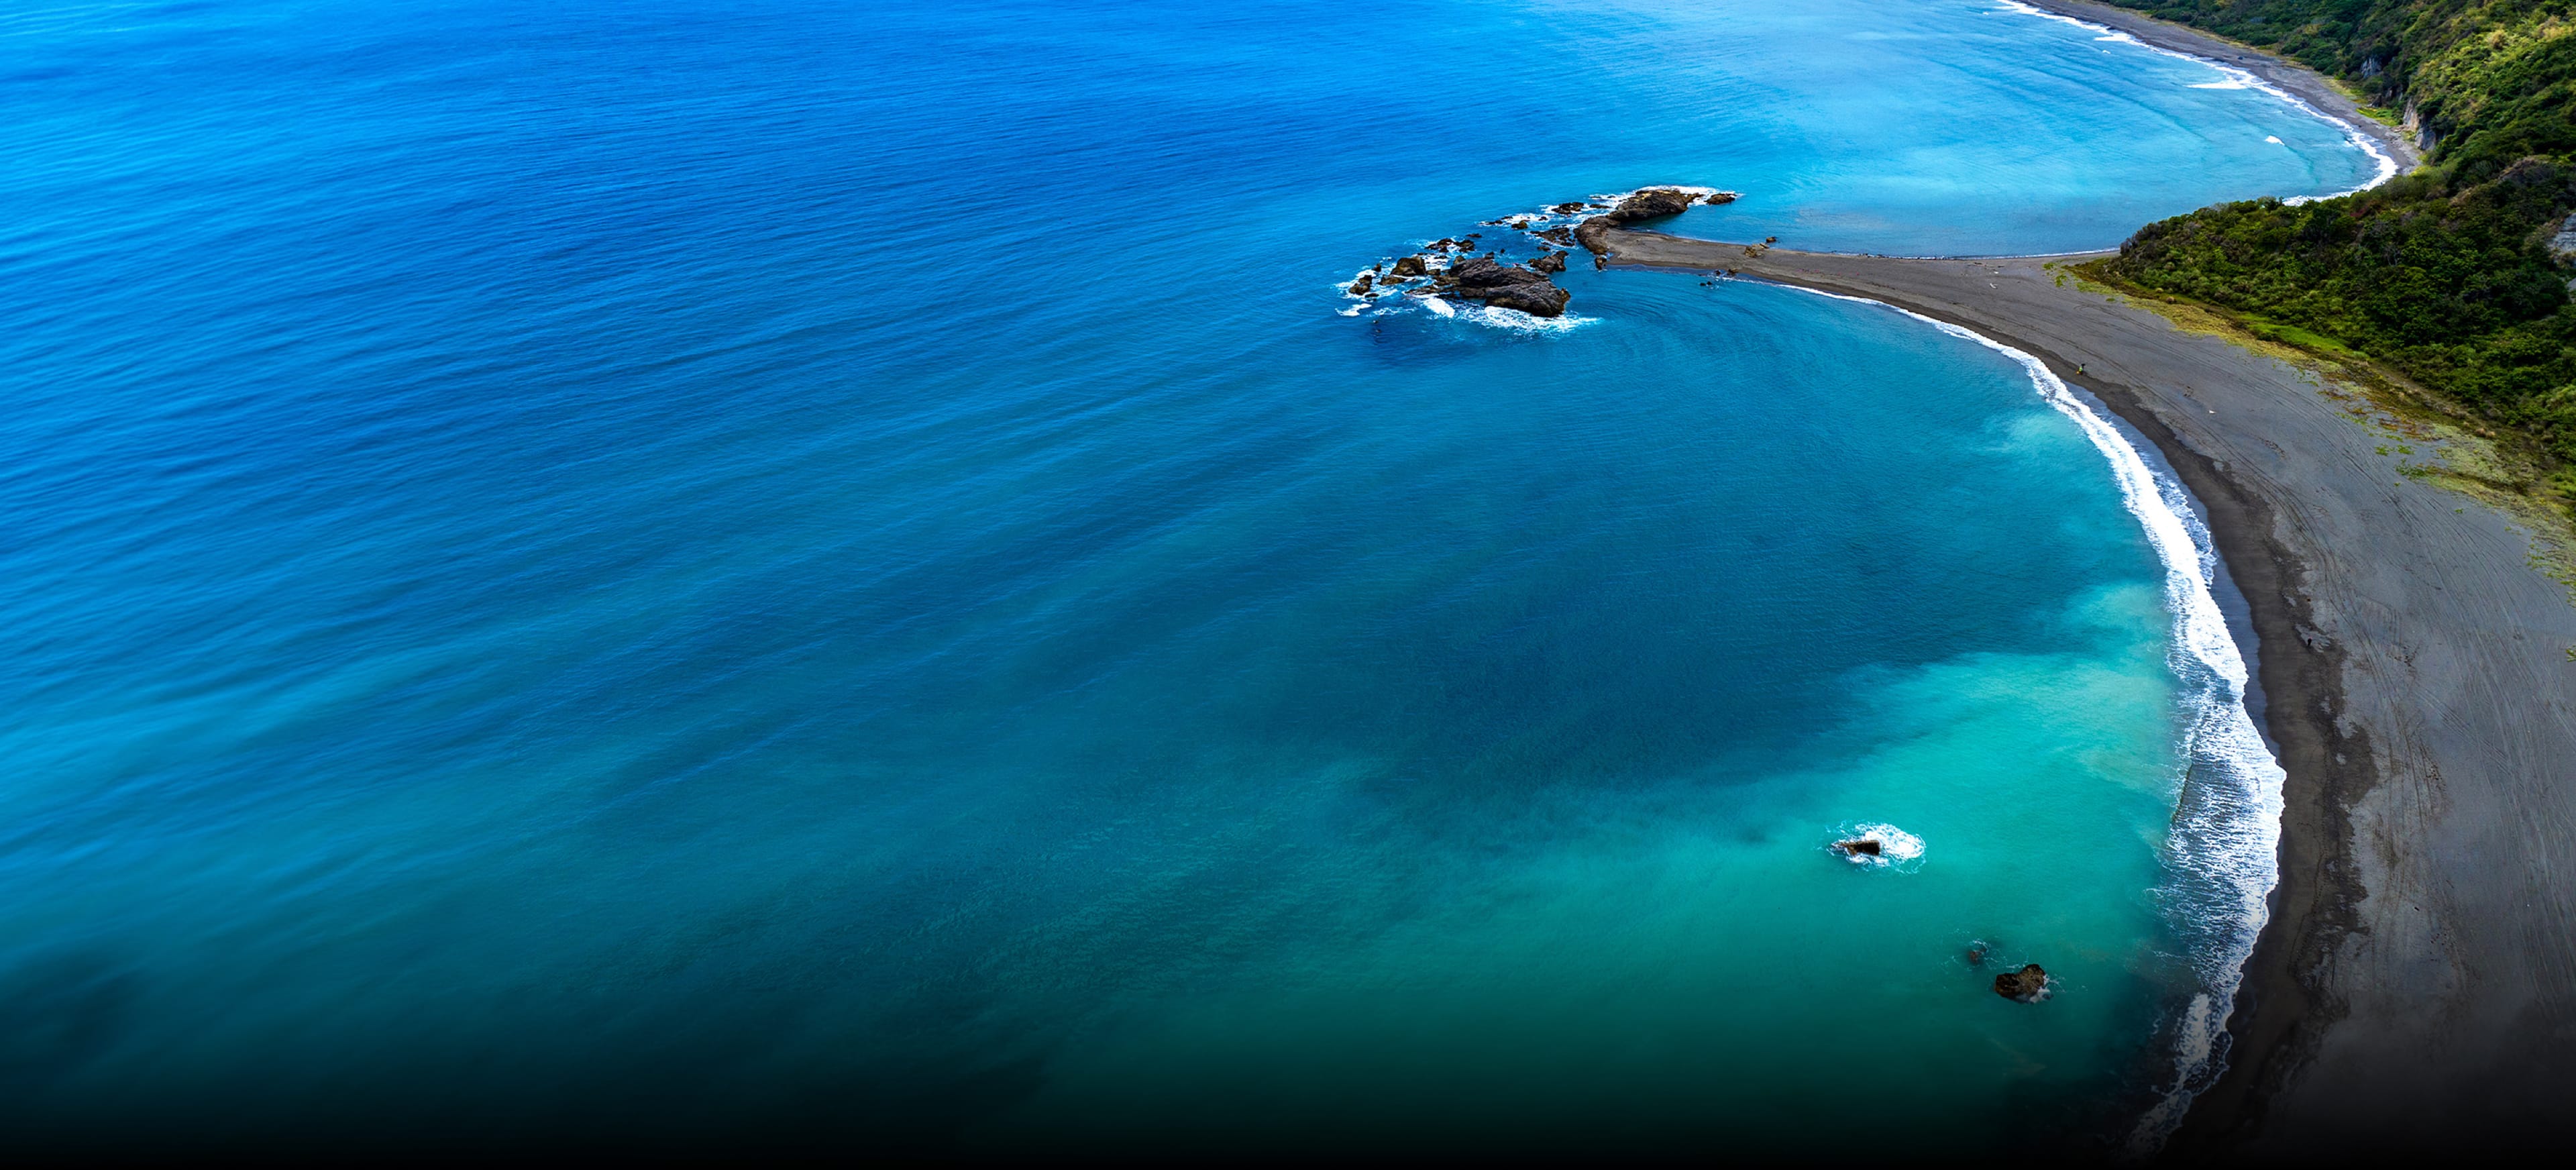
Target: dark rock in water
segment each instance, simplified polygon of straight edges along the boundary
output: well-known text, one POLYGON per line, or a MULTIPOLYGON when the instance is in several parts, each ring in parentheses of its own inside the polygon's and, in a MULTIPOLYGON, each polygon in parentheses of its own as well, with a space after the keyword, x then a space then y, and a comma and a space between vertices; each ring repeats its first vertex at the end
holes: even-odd
POLYGON ((1679 214, 1699 198, 1695 193, 1671 188, 1650 188, 1635 192, 1624 199, 1604 217, 1620 224, 1632 223, 1679 214))
POLYGON ((1396 260, 1391 276, 1395 278, 1417 278, 1426 274, 1427 269, 1422 255, 1409 255, 1396 260))
POLYGON ((1704 205, 1715 206, 1724 205, 1736 201, 1739 197, 1738 193, 1727 191, 1717 191, 1706 196, 1703 201, 1704 205))
POLYGON ((1533 234, 1562 246, 1573 246, 1576 241, 1573 229, 1563 226, 1555 226, 1533 234))
POLYGON ((1859 856, 1863 855, 1875 857, 1882 855, 1882 846, 1879 841, 1872 839, 1857 839, 1836 842, 1835 847, 1848 855, 1859 856))
POLYGON ((2047 975, 2039 964, 2027 964, 2017 971, 1998 975, 1994 981, 1994 989, 1998 995, 2023 1003, 2036 1002, 2046 990, 2047 975))
POLYGON ((1536 272, 1548 274, 1560 273, 1565 270, 1565 252, 1549 252, 1531 261, 1529 267, 1536 272))
POLYGON ((1473 289, 1493 288, 1509 285, 1542 284, 1547 282, 1544 275, 1526 268, 1502 265, 1487 257, 1475 257, 1462 262, 1452 268, 1450 273, 1461 287, 1473 289))
POLYGON ((1966 954, 1967 961, 1972 966, 1982 966, 1988 954, 1987 947, 1981 943, 1976 943, 1969 947, 1966 954))
POLYGON ((1774 236, 1767 236, 1764 241, 1765 245, 1776 244, 1778 237, 1774 236))
POLYGON ((1610 252, 1605 235, 1614 225, 1608 215, 1588 219, 1576 227, 1574 234, 1576 242, 1599 258, 1607 256, 1610 252))
POLYGON ((1374 274, 1364 273, 1349 287, 1349 292, 1353 295, 1365 296, 1369 294, 1374 282, 1374 274))
POLYGON ((1561 215, 1579 212, 1585 209, 1585 204, 1578 202, 1569 202, 1556 205, 1550 209, 1552 213, 1561 215))
POLYGON ((1571 298, 1565 290, 1543 281, 1533 284, 1510 284, 1477 291, 1466 294, 1482 297, 1490 307, 1514 309, 1534 316, 1551 318, 1560 316, 1571 298))

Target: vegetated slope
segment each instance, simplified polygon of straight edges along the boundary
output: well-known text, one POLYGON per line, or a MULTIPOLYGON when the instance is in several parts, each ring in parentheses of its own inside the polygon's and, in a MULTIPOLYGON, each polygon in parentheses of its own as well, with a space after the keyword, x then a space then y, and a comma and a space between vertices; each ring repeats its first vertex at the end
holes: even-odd
MULTIPOLYGON (((2289 55, 2350 81, 2381 107, 2402 110, 2428 156, 2426 168, 2365 193, 2296 206, 2269 199, 2218 205, 2142 228, 2104 269, 2137 286, 2207 301, 2319 337, 2279 332, 2317 348, 2358 350, 2487 416, 2529 431, 2561 460, 2576 460, 2576 307, 2569 302, 2569 265, 2551 252, 2552 241, 2576 201, 2576 0, 2119 0, 2123 5, 2289 55)), ((2576 473, 2562 472, 2554 480, 2562 493, 2576 499, 2576 473)))

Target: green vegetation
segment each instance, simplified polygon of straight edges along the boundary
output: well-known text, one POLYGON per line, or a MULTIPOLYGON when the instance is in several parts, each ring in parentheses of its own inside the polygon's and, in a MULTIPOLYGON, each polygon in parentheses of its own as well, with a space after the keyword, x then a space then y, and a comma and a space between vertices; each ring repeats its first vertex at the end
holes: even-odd
MULTIPOLYGON (((2374 361, 2478 416, 2522 430, 2559 461, 2576 461, 2576 307, 2569 302, 2569 266, 2551 253, 2551 241, 2576 203, 2576 0, 2115 0, 2129 7, 2292 56, 2354 85, 2367 103, 2399 111, 2431 146, 2425 168, 2361 194, 2299 205, 2269 199, 2227 204, 2147 226, 2099 269, 2108 283, 2222 306, 2258 337, 2338 359, 2374 361)), ((2556 490, 2576 498, 2576 473, 2560 471, 2546 479, 2556 490)))

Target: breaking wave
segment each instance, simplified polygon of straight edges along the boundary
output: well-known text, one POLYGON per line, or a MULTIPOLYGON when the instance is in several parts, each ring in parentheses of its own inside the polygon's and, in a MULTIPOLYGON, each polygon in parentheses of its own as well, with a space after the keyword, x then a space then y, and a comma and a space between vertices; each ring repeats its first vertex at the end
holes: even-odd
POLYGON ((2041 398, 2075 423, 2110 465, 2127 509, 2139 521, 2165 570, 2165 599, 2173 620, 2168 664, 2179 682, 2183 733, 2177 748, 2180 782, 2168 851, 2170 877, 2158 893, 2172 929, 2183 939, 2195 989, 2171 1024, 2175 1039, 2172 1078, 2129 1135, 2132 1153, 2152 1154, 2180 1122, 2192 1099, 2224 1071, 2229 1038, 2225 1029, 2246 962, 2268 917, 2268 897, 2276 881, 2285 773, 2265 743, 2244 702, 2250 670, 2225 622, 2214 593, 2217 558, 2211 536, 2178 480, 2153 468, 2117 426, 2033 356, 1962 327, 1867 298, 1800 289, 1815 295, 1885 307, 2007 356, 2023 367, 2041 398))
POLYGON ((2131 45, 2153 53, 2197 63, 2220 72, 2222 81, 2192 85, 2197 89, 2256 89, 2338 129, 2350 145, 2372 157, 2377 171, 2370 180, 2348 190, 2322 195, 2294 196, 2283 199, 2283 203, 2298 204, 2356 193, 2383 184, 2400 172, 2397 162, 2370 136, 2353 123, 2319 109, 2302 98, 2243 69, 2181 51, 2150 44, 2129 33, 2072 16, 2042 9, 2018 0, 1997 0, 1997 11, 2033 16, 2079 27, 2099 34, 2095 40, 2131 45))

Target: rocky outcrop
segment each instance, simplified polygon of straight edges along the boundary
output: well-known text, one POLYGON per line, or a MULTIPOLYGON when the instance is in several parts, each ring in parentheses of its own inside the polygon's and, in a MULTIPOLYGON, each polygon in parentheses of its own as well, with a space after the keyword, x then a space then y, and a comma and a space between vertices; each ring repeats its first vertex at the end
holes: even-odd
POLYGON ((2419 151, 2428 154, 2437 146, 2440 136, 2438 129, 2424 119, 2416 103, 2410 98, 2405 104, 2399 130, 2404 133, 2412 135, 2414 143, 2419 151))
POLYGON ((1434 240, 1415 254, 1398 258, 1384 274, 1365 274, 1347 288, 1352 295, 1368 298, 1404 293, 1469 299, 1542 317, 1560 317, 1572 298, 1548 278, 1566 271, 1568 250, 1579 245, 1594 255, 1596 268, 1606 268, 1610 252, 1606 237, 1611 228, 1673 216, 1694 205, 1720 205, 1735 201, 1737 194, 1670 187, 1644 188, 1612 202, 1567 202, 1554 205, 1544 213, 1520 213, 1486 221, 1483 226, 1504 227, 1556 246, 1519 266, 1502 259, 1509 246, 1479 253, 1479 234, 1434 240), (1580 222, 1539 226, 1552 216, 1574 216, 1596 212, 1580 222))
POLYGON ((2000 974, 1994 980, 1994 990, 1999 995, 2018 1002, 2029 1003, 2038 1001, 2047 990, 2047 974, 2039 964, 2027 964, 2017 971, 2000 974))
POLYGON ((1570 293, 1543 280, 1539 283, 1502 286, 1481 292, 1463 292, 1459 295, 1478 296, 1490 307, 1512 309, 1538 317, 1549 318, 1561 316, 1570 301, 1570 293))
POLYGON ((1712 192, 1707 194, 1676 188, 1645 188, 1626 196, 1605 213, 1586 220, 1574 229, 1574 240, 1594 255, 1597 269, 1605 266, 1612 253, 1607 243, 1607 234, 1611 229, 1679 214, 1696 203, 1722 204, 1734 201, 1738 196, 1732 192, 1712 192))
POLYGON ((1483 300, 1491 307, 1509 308, 1543 317, 1560 316, 1570 299, 1570 294, 1550 283, 1546 275, 1528 268, 1501 264, 1489 257, 1474 257, 1458 263, 1447 274, 1454 283, 1451 290, 1458 296, 1483 300))
POLYGON ((1698 193, 1674 188, 1646 188, 1628 195, 1600 219, 1608 219, 1615 225, 1622 225, 1679 214, 1701 198, 1698 193))
POLYGON ((1852 857, 1864 856, 1876 857, 1882 855, 1882 845, 1878 840, 1864 838, 1852 840, 1839 841, 1834 844, 1834 848, 1852 857))
POLYGON ((1519 284, 1546 283, 1546 276, 1526 268, 1504 265, 1488 257, 1474 257, 1454 265, 1448 274, 1464 289, 1485 289, 1519 284))
POLYGON ((1611 253, 1607 240, 1607 233, 1615 224, 1605 215, 1591 218, 1576 227, 1573 234, 1577 243, 1595 256, 1596 268, 1606 267, 1606 261, 1611 253))

